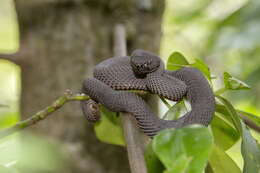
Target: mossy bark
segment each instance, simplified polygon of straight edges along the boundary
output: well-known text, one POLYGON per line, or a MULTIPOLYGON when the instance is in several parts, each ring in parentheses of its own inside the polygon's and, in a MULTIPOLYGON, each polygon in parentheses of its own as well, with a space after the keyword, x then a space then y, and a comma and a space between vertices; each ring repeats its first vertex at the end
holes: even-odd
MULTIPOLYGON (((79 92, 81 88, 81 84, 85 76, 90 76, 95 65, 99 62, 113 55, 113 30, 115 23, 119 22, 124 23, 127 29, 127 33, 128 53, 137 47, 158 53, 161 35, 161 20, 164 7, 164 2, 161 0, 148 0, 144 1, 132 0, 43 0, 18 0, 16 4, 20 29, 21 47, 19 52, 15 57, 22 70, 22 96, 21 104, 23 119, 48 105, 59 96, 67 89, 71 89, 75 92, 79 92)), ((129 172, 129 167, 125 148, 104 144, 96 139, 93 129, 93 125, 87 122, 83 117, 78 103, 70 103, 60 110, 55 115, 34 127, 29 128, 28 131, 47 136, 60 141, 63 145, 72 162, 63 172, 92 173, 104 173, 129 172)))

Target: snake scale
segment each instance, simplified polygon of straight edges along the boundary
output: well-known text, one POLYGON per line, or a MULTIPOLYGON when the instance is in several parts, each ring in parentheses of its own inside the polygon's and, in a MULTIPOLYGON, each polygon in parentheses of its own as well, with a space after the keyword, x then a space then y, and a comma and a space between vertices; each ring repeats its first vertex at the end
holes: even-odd
POLYGON ((83 83, 83 92, 91 97, 91 99, 81 102, 81 106, 84 114, 89 121, 95 122, 99 120, 98 109, 98 102, 113 112, 127 112, 132 114, 136 119, 139 127, 143 132, 149 136, 154 136, 160 131, 167 128, 180 128, 186 125, 193 124, 201 124, 207 126, 211 121, 214 114, 215 104, 214 94, 207 80, 199 69, 189 67, 174 71, 165 70, 164 64, 158 56, 147 51, 141 50, 135 50, 130 56, 111 58, 104 61, 97 65, 94 70, 94 78, 87 77, 83 83), (120 90, 146 90, 165 98, 175 101, 181 101, 185 96, 190 103, 191 107, 191 111, 186 113, 185 115, 176 120, 164 120, 157 117, 145 101, 139 96, 133 93, 120 90))

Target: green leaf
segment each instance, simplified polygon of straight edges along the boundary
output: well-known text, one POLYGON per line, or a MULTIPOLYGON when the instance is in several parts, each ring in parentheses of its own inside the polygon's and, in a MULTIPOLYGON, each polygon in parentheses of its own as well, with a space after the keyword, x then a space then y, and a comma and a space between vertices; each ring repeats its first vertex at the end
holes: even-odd
POLYGON ((222 150, 216 146, 214 145, 212 153, 209 159, 209 162, 210 166, 214 173, 241 173, 241 171, 234 161, 222 150))
POLYGON ((168 59, 167 64, 167 70, 169 70, 174 71, 182 68, 189 64, 185 57, 179 52, 173 52, 168 59))
POLYGON ((101 115, 101 119, 100 122, 96 123, 95 122, 95 127, 94 127, 97 138, 101 141, 106 143, 118 145, 123 146, 125 146, 125 144, 121 118, 121 116, 117 116, 117 114, 113 112, 109 111, 109 110, 102 106, 99 106, 99 110, 101 115))
POLYGON ((260 171, 260 154, 258 146, 255 140, 250 133, 246 126, 243 122, 241 122, 243 131, 242 139, 243 138, 241 146, 241 152, 244 160, 244 164, 243 173, 259 173, 260 171))
POLYGON ((165 168, 154 152, 152 148, 152 143, 151 140, 147 147, 145 155, 145 159, 148 172, 149 173, 159 173, 163 172, 163 171, 165 168))
POLYGON ((211 80, 211 74, 209 68, 204 61, 198 58, 196 58, 195 61, 195 63, 191 64, 191 67, 197 68, 198 69, 206 76, 208 80, 211 80))
POLYGON ((190 125, 192 126, 187 126, 181 129, 169 129, 162 131, 157 135, 153 138, 152 145, 153 149, 157 156, 165 166, 167 170, 166 172, 182 173, 183 172, 189 173, 193 172, 198 173, 202 172, 206 166, 208 157, 209 157, 213 142, 213 140, 208 128, 200 125, 190 125))
POLYGON ((173 71, 178 70, 185 67, 193 67, 198 69, 210 80, 216 77, 211 77, 211 75, 210 71, 208 67, 204 61, 198 58, 196 58, 194 63, 193 64, 189 64, 189 63, 183 55, 179 52, 173 52, 168 59, 167 64, 167 70, 169 70, 173 71))
POLYGON ((259 173, 260 169, 260 153, 259 149, 255 140, 250 133, 250 131, 246 128, 245 124, 241 121, 240 122, 239 116, 233 106, 224 98, 220 96, 216 96, 219 98, 226 108, 231 115, 235 123, 237 129, 240 133, 242 137, 242 139, 241 150, 244 161, 244 166, 243 173, 259 173))
POLYGON ((224 105, 217 103, 216 102, 215 112, 215 114, 216 112, 218 116, 218 113, 220 113, 221 119, 225 120, 226 122, 235 126, 235 125, 230 114, 224 105))
POLYGON ((226 150, 233 146, 238 140, 240 137, 239 133, 235 129, 222 119, 216 115, 215 115, 212 120, 210 125, 211 127, 214 139, 214 143, 223 150, 225 151, 226 150))
POLYGON ((250 89, 250 87, 245 83, 231 76, 229 73, 225 72, 224 73, 224 80, 225 88, 232 90, 239 90, 246 89, 250 89))
POLYGON ((231 117, 236 128, 240 134, 241 136, 242 134, 242 127, 240 121, 240 119, 236 111, 233 107, 231 103, 229 101, 222 97, 218 95, 215 96, 221 101, 231 117))
POLYGON ((171 107, 165 114, 163 117, 163 119, 168 120, 173 120, 177 119, 180 115, 182 115, 187 112, 187 110, 184 103, 184 100, 183 100, 179 102, 178 102, 171 107))

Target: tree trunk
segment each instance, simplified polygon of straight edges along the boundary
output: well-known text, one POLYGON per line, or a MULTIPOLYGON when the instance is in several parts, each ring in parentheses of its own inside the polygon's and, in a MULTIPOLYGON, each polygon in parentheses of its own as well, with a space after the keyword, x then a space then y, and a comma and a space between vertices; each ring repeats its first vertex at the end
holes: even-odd
MULTIPOLYGON (((16 4, 20 29, 21 47, 19 52, 15 57, 22 70, 22 96, 21 105, 23 118, 29 116, 48 105, 59 96, 67 89, 71 89, 75 93, 80 91, 82 82, 85 76, 91 76, 94 66, 101 61, 113 55, 113 30, 115 23, 121 22, 127 27, 127 35, 128 53, 137 48, 142 48, 157 53, 159 49, 161 33, 161 20, 164 7, 164 2, 160 0, 126 0, 122 1, 118 0, 32 0, 18 0, 16 4)), ((64 145, 65 150, 72 160, 71 166, 65 172, 90 173, 103 173, 129 172, 126 148, 106 144, 98 141, 94 134, 93 125, 87 122, 82 114, 78 103, 69 103, 53 116, 35 126, 28 129, 28 131, 54 138, 64 145)))

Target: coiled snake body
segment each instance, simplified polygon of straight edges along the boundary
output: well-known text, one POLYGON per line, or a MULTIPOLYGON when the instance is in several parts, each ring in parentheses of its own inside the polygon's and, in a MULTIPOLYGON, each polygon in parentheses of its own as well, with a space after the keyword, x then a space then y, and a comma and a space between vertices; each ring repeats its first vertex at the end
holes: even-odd
POLYGON ((83 92, 91 97, 91 100, 81 102, 83 112, 89 121, 96 122, 99 118, 97 115, 97 102, 114 112, 127 112, 133 114, 143 132, 150 136, 153 136, 161 130, 168 128, 180 128, 189 124, 201 124, 207 126, 210 122, 214 114, 215 106, 215 101, 213 92, 207 80, 201 72, 194 68, 185 68, 175 71, 168 71, 164 69, 164 65, 158 56, 146 51, 140 50, 136 50, 129 56, 117 58, 111 58, 104 61, 97 65, 94 70, 94 78, 86 78, 83 83, 83 92), (142 98, 133 93, 122 91, 115 91, 118 90, 147 90, 158 95, 174 101, 180 101, 186 96, 191 105, 192 110, 176 120, 164 120, 159 118, 153 113, 151 109, 142 98))

